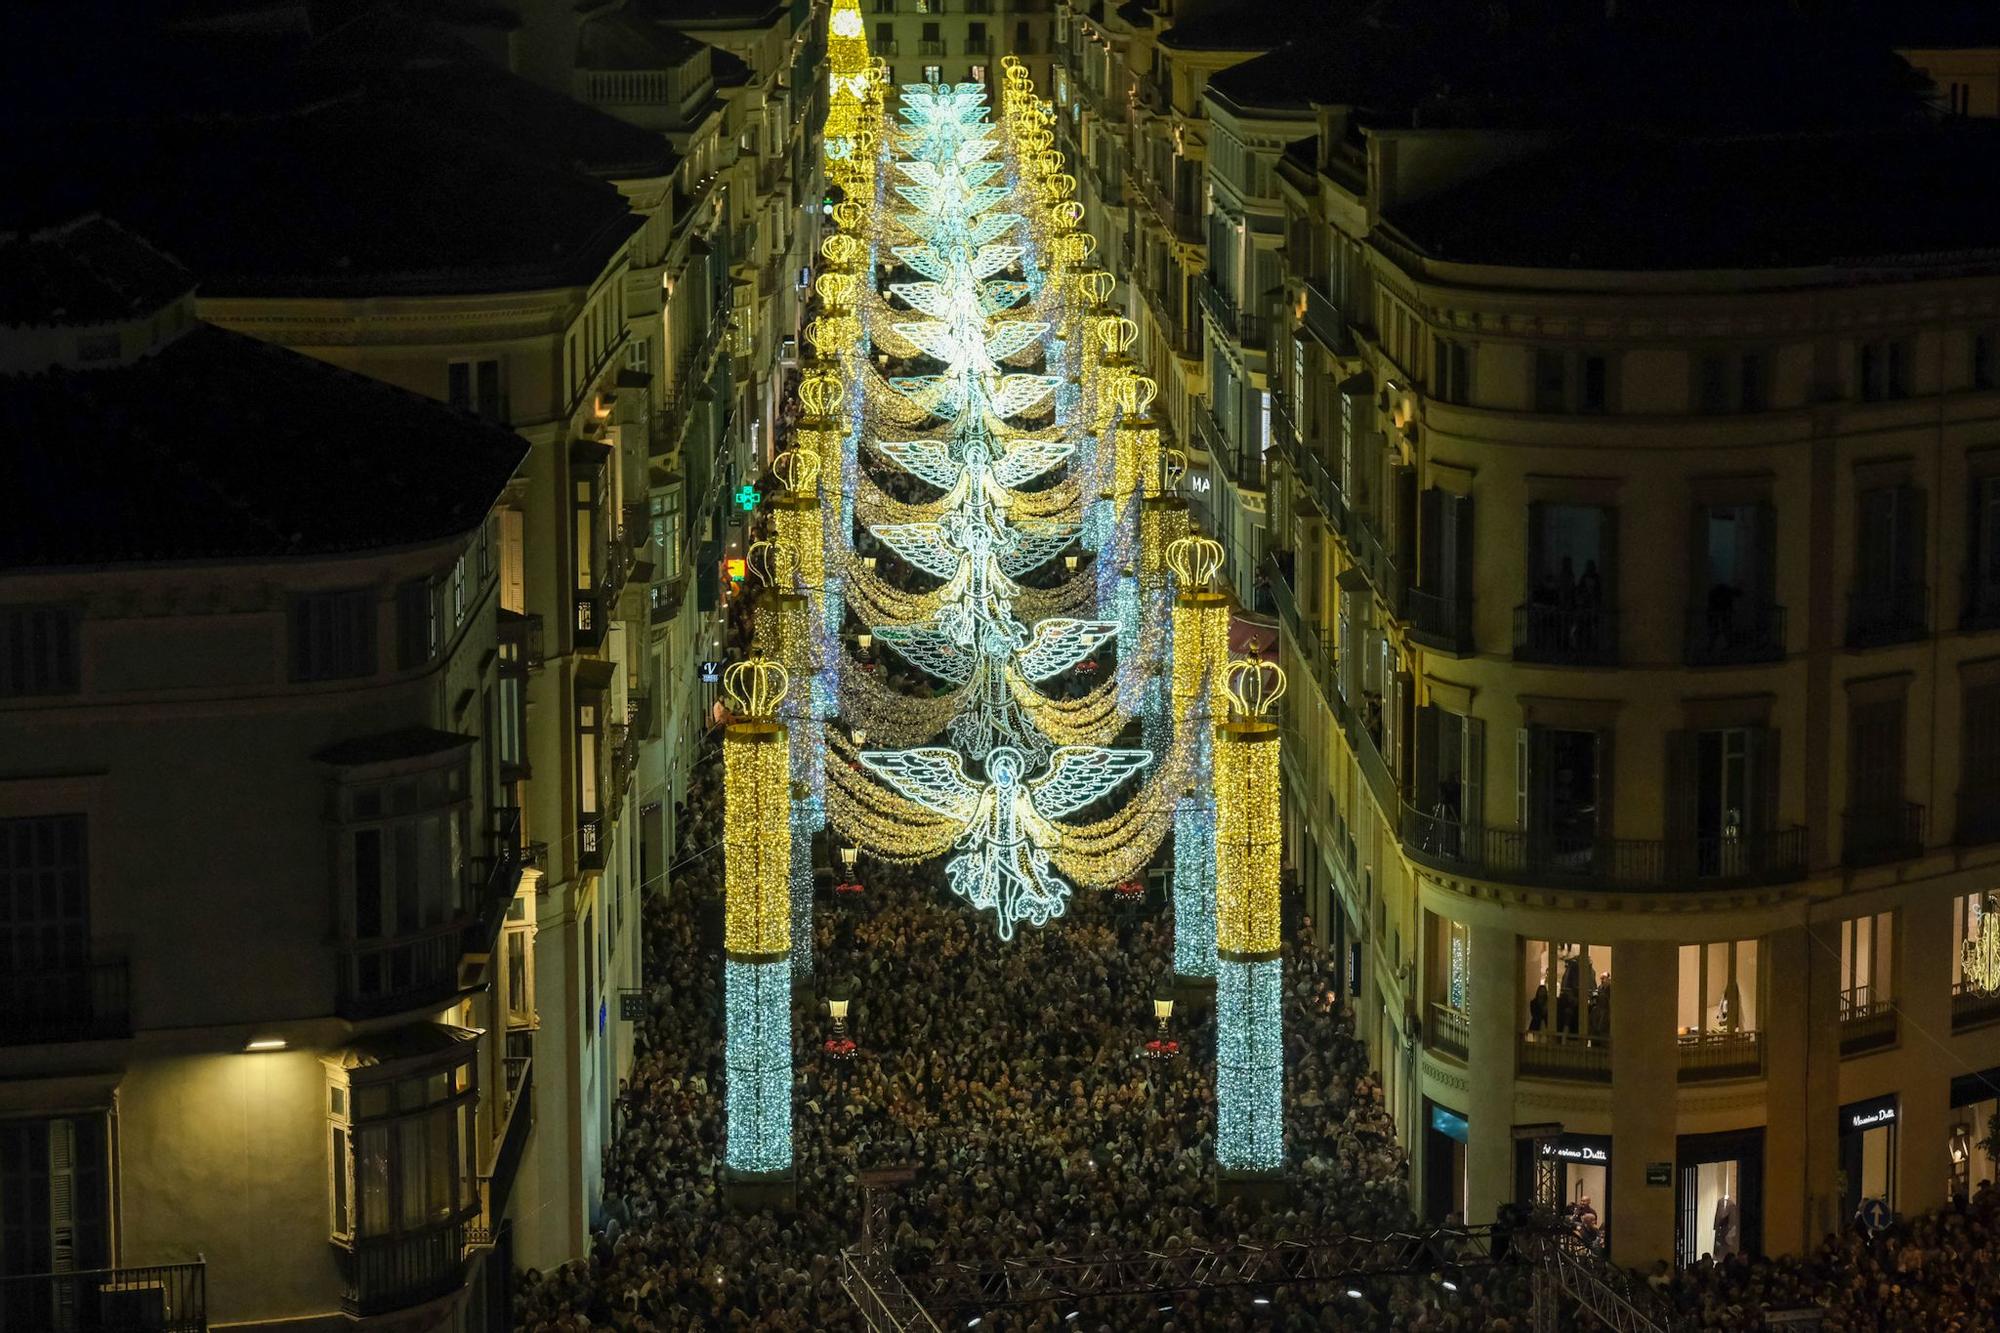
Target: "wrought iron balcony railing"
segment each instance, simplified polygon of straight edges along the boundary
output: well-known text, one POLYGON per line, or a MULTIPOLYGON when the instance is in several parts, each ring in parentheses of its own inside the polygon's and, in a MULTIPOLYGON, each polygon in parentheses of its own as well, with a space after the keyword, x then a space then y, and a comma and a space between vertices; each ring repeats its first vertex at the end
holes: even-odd
POLYGON ((207 1333, 205 1262, 188 1263, 97 1269, 66 1272, 0 1276, 0 1330, 40 1333, 207 1333))
POLYGON ((1786 649, 1786 610, 1781 605, 1737 605, 1728 609, 1691 607, 1686 618, 1685 661, 1690 666, 1757 664, 1783 660, 1786 649))
POLYGON ((57 965, 11 968, 0 972, 0 1046, 113 1039, 130 1036, 129 965, 123 957, 95 957, 57 965))

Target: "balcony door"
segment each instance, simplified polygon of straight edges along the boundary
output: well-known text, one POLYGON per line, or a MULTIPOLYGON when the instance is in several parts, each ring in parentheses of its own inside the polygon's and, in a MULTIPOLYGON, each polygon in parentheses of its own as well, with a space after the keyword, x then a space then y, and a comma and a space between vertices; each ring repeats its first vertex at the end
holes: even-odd
POLYGON ((0 820, 0 1015, 25 1028, 39 1019, 66 1020, 91 1013, 90 935, 85 818, 78 814, 0 820))
POLYGON ((1735 875, 1757 869, 1753 858, 1762 850, 1753 835, 1769 831, 1775 815, 1777 732, 1763 727, 1730 727, 1670 735, 1668 800, 1680 803, 1670 820, 1671 856, 1691 856, 1695 874, 1706 877, 1735 875))
POLYGON ((1526 832, 1530 857, 1534 864, 1545 869, 1589 872, 1595 865, 1599 840, 1609 832, 1609 735, 1602 731, 1530 726, 1521 732, 1518 753, 1522 806, 1519 812, 1526 832))
MULTIPOLYGON (((111 1266, 107 1122, 103 1115, 80 1115, 47 1119, 0 1121, 0 1277, 85 1271, 111 1266)), ((75 1287, 0 1283, 0 1328, 62 1328, 75 1326, 75 1287)))
POLYGON ((1416 838, 1424 849, 1454 859, 1472 859, 1480 855, 1479 839, 1483 822, 1484 725, 1481 720, 1429 705, 1416 710, 1415 776, 1416 838))

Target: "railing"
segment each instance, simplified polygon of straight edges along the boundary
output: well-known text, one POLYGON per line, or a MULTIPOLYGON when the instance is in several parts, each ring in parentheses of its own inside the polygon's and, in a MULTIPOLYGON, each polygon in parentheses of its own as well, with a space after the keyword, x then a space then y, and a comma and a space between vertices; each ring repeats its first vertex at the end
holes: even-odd
POLYGON ((1165 85, 1157 77, 1146 75, 1137 79, 1135 87, 1139 103, 1148 110, 1159 116, 1168 113, 1170 101, 1165 85))
POLYGON ((577 591, 574 600, 574 642, 579 649, 594 649, 602 644, 606 635, 608 618, 603 598, 596 592, 577 591))
POLYGON ((1804 876, 1806 868, 1805 829, 1793 828, 1675 840, 1581 836, 1573 837, 1464 823, 1442 805, 1426 811, 1405 803, 1401 809, 1400 830, 1405 854, 1431 868, 1505 882, 1540 884, 1570 882, 1592 890, 1664 891, 1735 887, 1792 881, 1804 876))
POLYGON ((1519 1049, 1519 1073, 1525 1077, 1544 1077, 1608 1082, 1611 1077, 1611 1047, 1608 1039, 1587 1037, 1562 1032, 1540 1031, 1521 1034, 1519 1049))
POLYGON ((341 1017, 357 1021, 442 1003, 458 992, 459 966, 467 933, 478 928, 477 918, 460 917, 413 934, 346 943, 342 948, 336 1010, 341 1017))
POLYGON ((1898 1009, 1893 999, 1873 997, 1864 986, 1853 992, 1843 992, 1840 997, 1840 1049, 1843 1057, 1853 1056, 1895 1045, 1898 1039, 1898 1009))
POLYGON ((394 1236, 360 1239, 335 1245, 343 1282, 341 1306, 348 1315, 363 1317, 405 1309, 442 1297, 458 1289, 464 1282, 463 1258, 466 1218, 458 1217, 431 1227, 394 1236))
POLYGON ((1761 1033, 1751 1032, 1682 1033, 1678 1039, 1678 1079, 1683 1082, 1754 1077, 1761 1075, 1763 1069, 1761 1033))
POLYGON ((1780 605, 1735 606, 1727 610, 1692 607, 1688 610, 1684 660, 1690 666, 1749 664, 1781 661, 1785 655, 1786 633, 1786 610, 1780 605))
POLYGON ((648 691, 633 691, 628 696, 628 723, 637 739, 646 740, 654 738, 658 731, 658 714, 652 694, 648 691))
POLYGON ((964 43, 964 50, 966 55, 990 55, 993 48, 992 38, 988 37, 968 37, 964 43))
POLYGON ((525 1152, 526 1139, 533 1125, 532 1057, 508 1055, 503 1062, 505 1084, 504 1123, 491 1160, 479 1174, 482 1206, 480 1226, 489 1234, 504 1213, 525 1152))
POLYGON ((1373 521, 1364 513, 1357 516, 1348 525, 1344 535, 1355 560, 1392 614, 1398 616, 1402 614, 1404 583, 1402 573, 1375 530, 1373 521))
POLYGON ((1516 661, 1569 665, 1613 666, 1618 660, 1619 612, 1606 608, 1588 608, 1538 604, 1517 605, 1514 617, 1514 657, 1516 661))
POLYGON ((1470 596, 1448 596, 1413 587, 1403 590, 1404 614, 1409 621, 1411 637, 1421 644, 1445 652, 1468 655, 1474 652, 1473 627, 1473 602, 1470 596))
POLYGON ((1921 853, 1924 844, 1925 808, 1922 804, 1898 800, 1850 809, 1844 816, 1845 835, 1843 845, 1845 863, 1851 867, 1867 866, 1912 857, 1921 853))
POLYGON ((1201 354, 1193 326, 1175 317, 1168 309, 1162 296, 1147 285, 1139 284, 1142 295, 1164 337, 1177 356, 1187 360, 1198 360, 1201 354))
POLYGON ((204 1261, 188 1263, 84 1270, 71 1272, 0 1276, 0 1330, 28 1333, 207 1333, 204 1261))
POLYGON ((1465 1060, 1469 1049, 1469 1017, 1465 1012, 1435 1001, 1430 1007, 1430 1019, 1428 1045, 1465 1060))
POLYGON ((1302 659, 1318 685, 1323 697, 1330 701, 1336 697, 1334 670, 1335 655, 1332 643, 1312 624, 1306 622, 1301 613, 1289 573, 1272 555, 1267 557, 1264 565, 1281 620, 1292 637, 1297 655, 1302 659))
POLYGON ((1318 283, 1308 280, 1305 284, 1306 302, 1303 322, 1308 331, 1333 354, 1344 356, 1352 355, 1356 349, 1344 315, 1318 283))
POLYGON ((464 948, 469 953, 489 955, 493 952, 507 912, 518 891, 523 869, 523 854, 520 842, 521 811, 519 807, 495 808, 492 835, 494 850, 487 862, 487 873, 478 890, 475 921, 469 926, 464 948))
POLYGON ((1197 442, 1222 468, 1239 489, 1260 490, 1264 487, 1261 462, 1251 463, 1251 450, 1241 449, 1231 440, 1208 408, 1196 402, 1191 409, 1197 442))
POLYGON ((1968 979, 1961 978, 1952 988, 1952 1028, 1956 1032, 2000 1022, 2000 992, 1989 992, 1980 989, 1968 979))
POLYGON ((1259 348, 1266 345, 1266 321, 1262 316, 1242 311, 1233 298, 1216 285, 1212 274, 1204 272, 1197 280, 1198 293, 1206 310, 1225 334, 1234 338, 1242 347, 1259 348))
POLYGON ((127 959, 106 957, 48 967, 10 968, 0 973, 0 1045, 12 1045, 114 1039, 130 1036, 129 969, 127 959))
POLYGON ((1927 587, 1920 582, 1906 581, 1879 588, 1857 588, 1849 593, 1848 647, 1863 648, 1912 641, 1927 635, 1927 587))
POLYGON ((1961 847, 2000 841, 2000 786, 1975 786, 1961 787, 1957 799, 1957 817, 1953 840, 1961 847))
POLYGON ((920 40, 918 44, 919 49, 918 54, 941 56, 946 54, 946 44, 942 39, 937 40, 920 40))
POLYGON ((1274 394, 1271 401, 1274 436, 1283 457, 1330 525, 1338 533, 1345 534, 1350 524, 1349 510, 1338 477, 1328 464, 1300 434, 1282 394, 1274 394))
POLYGON ((502 608, 497 613, 496 631, 500 667, 525 672, 539 669, 545 664, 545 652, 542 616, 538 613, 521 613, 502 608))
POLYGON ((1191 244, 1206 244, 1206 216, 1197 210, 1181 206, 1162 189, 1158 182, 1147 176, 1143 193, 1165 229, 1176 239, 1191 244))

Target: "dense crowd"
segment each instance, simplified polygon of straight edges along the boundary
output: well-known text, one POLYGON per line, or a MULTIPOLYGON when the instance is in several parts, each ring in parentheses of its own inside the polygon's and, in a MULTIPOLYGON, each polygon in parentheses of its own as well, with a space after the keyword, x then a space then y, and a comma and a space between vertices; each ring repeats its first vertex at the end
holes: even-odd
MULTIPOLYGON (((1214 1202, 1211 1036, 1197 1006, 1183 1006, 1173 1032, 1186 1054, 1165 1060, 1142 1054, 1154 1031, 1151 998, 1172 954, 1160 907, 1080 894, 1068 916, 1003 945, 987 920, 951 900, 935 867, 869 866, 865 893, 819 903, 816 971, 854 981, 849 1027, 860 1047, 847 1061, 825 1056, 826 1019, 802 1018, 797 1036, 796 1209, 783 1213, 731 1212, 722 1200, 722 1019, 719 992, 719 870, 719 793, 712 770, 698 777, 680 821, 684 864, 644 909, 648 1004, 606 1168, 605 1222, 588 1259, 526 1280, 517 1315, 525 1329, 848 1329, 862 1326, 838 1282, 837 1252, 857 1242, 864 1212, 856 1174, 874 1167, 914 1165, 917 1178, 889 1204, 883 1237, 894 1265, 916 1282, 947 1265, 1085 1252, 1146 1250, 1333 1230, 1376 1231, 1405 1223, 1406 1165, 1362 1047, 1316 950, 1295 950, 1286 994, 1289 1198, 1267 1209, 1214 1202)), ((1488 1293, 1472 1281, 1456 1292, 1430 1280, 1375 1286, 1329 1310, 1323 1291, 1228 1292, 1166 1310, 1130 1300, 1077 1310, 983 1311, 983 1328, 1327 1329, 1380 1327, 1501 1331, 1517 1324, 1471 1313, 1488 1293)))

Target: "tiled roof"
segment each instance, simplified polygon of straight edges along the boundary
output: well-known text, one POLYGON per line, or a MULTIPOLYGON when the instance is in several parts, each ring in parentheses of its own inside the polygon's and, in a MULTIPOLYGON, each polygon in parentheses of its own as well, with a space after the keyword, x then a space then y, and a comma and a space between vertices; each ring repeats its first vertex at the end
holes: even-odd
POLYGON ((1566 143, 1411 204, 1388 208, 1387 221, 1434 259, 1522 267, 1635 270, 1808 267, 1987 252, 1986 265, 2000 270, 2000 124, 1967 123, 1943 129, 1819 136, 1786 135, 1734 140, 1602 140, 1566 143))
POLYGON ((17 327, 113 323, 148 314, 193 290, 193 278, 180 264, 112 222, 95 216, 35 234, 0 237, 0 327, 17 327))
POLYGON ((0 493, 8 496, 7 521, 0 525, 0 568, 326 556, 440 541, 475 530, 528 451, 521 437, 466 412, 242 335, 200 324, 155 353, 126 366, 0 378, 0 493))

